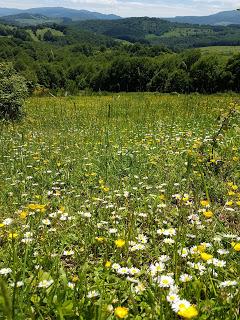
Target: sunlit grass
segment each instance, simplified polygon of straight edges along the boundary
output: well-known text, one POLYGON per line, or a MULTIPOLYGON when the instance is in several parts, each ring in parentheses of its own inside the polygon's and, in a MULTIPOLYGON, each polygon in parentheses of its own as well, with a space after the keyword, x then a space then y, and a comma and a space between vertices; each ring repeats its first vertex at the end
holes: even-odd
POLYGON ((112 319, 119 318, 140 319, 169 319, 187 318, 210 319, 238 319, 239 289, 239 213, 240 203, 239 168, 240 142, 238 97, 225 95, 213 96, 188 96, 144 94, 122 94, 111 96, 87 96, 72 98, 33 98, 28 100, 26 107, 26 116, 22 122, 10 124, 1 123, 0 150, 0 208, 1 212, 0 229, 0 280, 1 286, 0 309, 3 315, 10 319, 112 319))

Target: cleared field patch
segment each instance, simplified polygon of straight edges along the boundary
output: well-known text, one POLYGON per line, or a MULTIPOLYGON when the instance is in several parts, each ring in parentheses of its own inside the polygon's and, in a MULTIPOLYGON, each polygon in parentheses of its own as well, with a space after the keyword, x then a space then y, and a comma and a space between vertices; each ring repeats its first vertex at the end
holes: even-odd
POLYGON ((199 49, 203 52, 202 53, 207 55, 210 54, 216 54, 226 56, 228 57, 233 55, 234 54, 240 54, 240 46, 212 46, 208 47, 203 47, 199 49))

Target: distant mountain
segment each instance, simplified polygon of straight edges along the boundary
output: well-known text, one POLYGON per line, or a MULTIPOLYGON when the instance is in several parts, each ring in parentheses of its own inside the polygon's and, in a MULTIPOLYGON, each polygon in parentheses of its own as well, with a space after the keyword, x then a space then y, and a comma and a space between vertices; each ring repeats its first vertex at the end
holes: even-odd
POLYGON ((168 21, 175 22, 185 23, 205 25, 216 25, 214 26, 220 25, 224 26, 234 24, 240 24, 240 11, 235 10, 233 11, 229 11, 219 12, 219 13, 207 16, 178 16, 174 18, 167 18, 168 21))
POLYGON ((73 20, 112 20, 122 18, 118 16, 111 14, 104 14, 96 12, 93 12, 85 10, 78 10, 60 7, 43 7, 41 8, 34 8, 26 10, 26 12, 34 14, 40 14, 53 18, 58 18, 60 17, 69 18, 73 20))
POLYGON ((120 19, 121 17, 111 14, 104 14, 96 12, 92 12, 85 10, 78 10, 60 7, 43 7, 39 8, 34 8, 23 10, 18 9, 0 8, 0 17, 12 15, 23 14, 27 13, 29 14, 36 15, 41 15, 50 18, 68 18, 74 21, 85 20, 109 20, 120 19))
POLYGON ((0 8, 0 17, 5 16, 11 15, 15 15, 23 12, 21 11, 23 10, 12 8, 0 8))

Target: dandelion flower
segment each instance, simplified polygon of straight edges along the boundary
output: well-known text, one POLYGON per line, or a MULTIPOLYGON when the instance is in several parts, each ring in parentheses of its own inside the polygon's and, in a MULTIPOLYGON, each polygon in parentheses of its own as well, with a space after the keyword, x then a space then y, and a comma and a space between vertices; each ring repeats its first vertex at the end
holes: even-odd
POLYGON ((231 245, 234 250, 238 252, 240 251, 240 242, 238 243, 232 242, 231 245))
POLYGON ((198 316, 198 312, 196 308, 195 307, 191 305, 192 306, 190 306, 186 308, 180 308, 179 312, 178 310, 178 315, 184 318, 185 319, 190 319, 194 318, 198 316))
POLYGON ((208 219, 212 218, 213 216, 213 212, 211 211, 207 211, 203 212, 203 215, 208 219))
POLYGON ((212 255, 205 252, 202 252, 200 255, 202 260, 207 261, 213 258, 213 256, 212 255))
POLYGON ((126 318, 128 314, 128 308, 122 307, 119 307, 115 308, 114 312, 115 316, 116 316, 121 319, 126 318))
POLYGON ((115 240, 115 245, 119 248, 123 247, 125 244, 125 240, 121 239, 117 239, 119 240, 115 240))

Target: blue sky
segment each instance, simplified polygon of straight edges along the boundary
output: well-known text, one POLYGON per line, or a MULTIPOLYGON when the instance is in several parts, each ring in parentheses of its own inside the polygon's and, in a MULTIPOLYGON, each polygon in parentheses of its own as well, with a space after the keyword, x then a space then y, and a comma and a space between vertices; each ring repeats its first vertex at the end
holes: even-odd
POLYGON ((84 9, 106 13, 114 13, 123 16, 146 16, 167 17, 179 15, 205 15, 225 10, 231 10, 240 7, 240 0, 228 0, 224 1, 216 0, 142 0, 58 0, 40 0, 36 1, 32 0, 0 0, 0 7, 28 8, 32 7, 49 6, 61 6, 79 9, 84 9))

